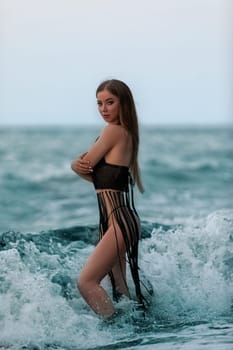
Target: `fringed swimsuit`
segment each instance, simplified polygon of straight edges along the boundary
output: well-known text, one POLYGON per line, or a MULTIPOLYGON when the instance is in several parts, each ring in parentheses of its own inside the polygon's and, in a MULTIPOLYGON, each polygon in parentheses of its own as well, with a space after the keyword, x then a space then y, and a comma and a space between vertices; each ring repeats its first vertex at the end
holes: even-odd
MULTIPOLYGON (((144 298, 141 291, 139 275, 138 258, 138 245, 140 237, 140 221, 134 206, 133 191, 133 182, 128 167, 107 163, 103 157, 93 169, 93 180, 94 186, 97 191, 97 196, 100 218, 100 240, 108 229, 110 224, 119 228, 123 236, 126 248, 127 257, 132 277, 135 287, 136 296, 140 304, 144 305, 144 298)), ((109 274, 112 285, 114 299, 117 300, 118 295, 112 271, 110 271, 109 274)))

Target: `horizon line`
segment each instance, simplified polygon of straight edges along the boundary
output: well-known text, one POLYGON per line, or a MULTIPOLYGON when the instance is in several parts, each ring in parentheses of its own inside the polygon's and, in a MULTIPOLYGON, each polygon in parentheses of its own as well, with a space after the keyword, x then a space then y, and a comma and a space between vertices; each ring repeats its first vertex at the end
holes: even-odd
MULTIPOLYGON (((102 127, 101 123, 95 123, 91 124, 87 123, 52 123, 47 124, 45 123, 32 124, 28 123, 22 124, 16 124, 18 123, 13 124, 9 123, 9 124, 5 123, 1 124, 0 122, 0 128, 64 128, 79 128, 77 127, 84 128, 89 128, 102 127)), ((233 123, 229 122, 203 123, 140 123, 139 121, 139 127, 142 128, 150 127, 165 128, 172 128, 176 127, 185 128, 213 128, 224 127, 222 128, 228 127, 233 128, 233 123)))

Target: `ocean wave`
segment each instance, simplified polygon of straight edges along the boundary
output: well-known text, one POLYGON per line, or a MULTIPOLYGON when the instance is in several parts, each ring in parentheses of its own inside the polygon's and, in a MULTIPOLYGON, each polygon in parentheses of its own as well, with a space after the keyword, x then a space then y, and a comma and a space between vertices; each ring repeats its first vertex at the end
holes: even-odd
MULTIPOLYGON (((76 278, 83 265, 93 249, 98 232, 98 226, 82 226, 56 229, 35 233, 5 232, 0 235, 0 297, 1 301, 0 318, 0 345, 7 347, 15 346, 30 349, 36 344, 38 349, 48 348, 69 349, 74 348, 85 349, 93 347, 101 348, 110 343, 116 343, 140 330, 145 331, 147 326, 153 333, 167 326, 183 324, 195 324, 212 320, 223 316, 232 318, 233 284, 233 210, 221 210, 212 213, 198 222, 191 220, 184 225, 166 225, 155 223, 142 222, 143 238, 140 244, 140 254, 139 259, 141 275, 152 284, 154 292, 146 319, 135 322, 135 315, 132 302, 124 300, 117 307, 126 311, 113 328, 101 325, 101 320, 92 314, 77 291, 76 278)), ((110 292, 110 285, 104 280, 105 289, 110 292)), ((133 284, 129 278, 129 287, 133 294, 133 284)))
POLYGON ((25 169, 21 169, 16 173, 14 170, 10 171, 6 169, 1 176, 2 181, 6 183, 11 182, 22 185, 27 184, 30 186, 32 184, 34 185, 45 184, 49 182, 60 182, 62 183, 67 182, 71 182, 74 178, 70 169, 68 166, 63 168, 61 167, 50 166, 50 168, 47 164, 45 168, 38 168, 28 167, 25 169))
MULTIPOLYGON (((82 242, 85 244, 89 244, 94 245, 97 243, 99 235, 98 231, 99 231, 98 225, 90 225, 86 226, 84 225, 82 226, 75 226, 71 227, 54 229, 45 231, 37 232, 29 233, 31 232, 25 232, 7 231, 0 234, 0 251, 3 250, 11 249, 13 246, 20 250, 22 246, 28 242, 32 242, 38 247, 40 251, 45 251, 52 254, 57 250, 58 252, 58 246, 65 246, 72 242, 82 242)), ((158 223, 151 223, 142 221, 142 231, 141 233, 142 239, 150 237, 153 228, 161 228, 165 231, 171 229, 171 225, 165 225, 158 223)))
MULTIPOLYGON (((218 159, 217 157, 211 157, 205 156, 205 158, 191 159, 181 159, 175 158, 171 156, 169 157, 164 157, 161 159, 151 159, 145 166, 148 170, 148 172, 154 169, 154 172, 160 174, 169 174, 178 173, 192 174, 189 172, 193 172, 197 174, 201 175, 206 172, 216 172, 216 173, 227 170, 233 170, 230 162, 226 160, 225 162, 223 158, 218 159)), ((231 157, 232 159, 232 154, 231 157)))
POLYGON ((142 243, 142 250, 141 254, 143 263, 143 269, 147 272, 147 276, 152 283, 156 296, 154 303, 155 314, 159 315, 166 318, 178 317, 188 315, 196 319, 200 319, 222 315, 232 315, 233 291, 233 210, 229 209, 213 212, 200 222, 190 222, 185 225, 176 228, 165 233, 160 229, 154 229, 150 238, 142 243))

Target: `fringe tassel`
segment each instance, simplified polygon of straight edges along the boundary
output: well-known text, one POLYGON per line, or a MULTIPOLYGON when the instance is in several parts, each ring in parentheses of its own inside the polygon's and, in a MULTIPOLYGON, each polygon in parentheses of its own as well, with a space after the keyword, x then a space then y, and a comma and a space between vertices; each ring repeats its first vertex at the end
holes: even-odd
MULTIPOLYGON (((140 221, 134 205, 133 190, 133 183, 130 175, 129 181, 131 189, 129 193, 129 188, 126 192, 110 190, 106 190, 97 193, 97 197, 100 216, 100 240, 108 229, 108 222, 110 217, 117 223, 122 233, 125 242, 127 258, 129 264, 132 277, 134 282, 136 295, 139 303, 145 308, 145 299, 141 291, 138 262, 138 245, 140 237, 140 221)), ((109 273, 113 291, 113 298, 117 301, 120 296, 116 289, 113 273, 109 273)))

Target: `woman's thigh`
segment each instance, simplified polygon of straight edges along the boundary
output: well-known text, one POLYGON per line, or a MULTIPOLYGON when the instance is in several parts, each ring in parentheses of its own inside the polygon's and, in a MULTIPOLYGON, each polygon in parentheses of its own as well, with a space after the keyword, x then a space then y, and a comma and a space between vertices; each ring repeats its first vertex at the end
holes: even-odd
POLYGON ((88 259, 80 275, 80 278, 90 282, 91 281, 98 283, 110 272, 113 266, 116 265, 119 259, 119 255, 121 258, 125 253, 126 249, 124 239, 122 234, 119 228, 112 226, 110 226, 102 238, 97 245, 95 249, 88 259))

